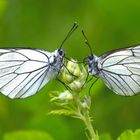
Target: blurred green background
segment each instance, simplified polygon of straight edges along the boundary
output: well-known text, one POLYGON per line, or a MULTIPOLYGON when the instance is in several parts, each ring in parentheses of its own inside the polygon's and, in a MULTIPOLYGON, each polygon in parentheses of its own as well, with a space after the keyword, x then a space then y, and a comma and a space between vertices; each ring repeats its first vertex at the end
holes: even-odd
MULTIPOLYGON (((116 1, 108 0, 33 0, 0 0, 0 47, 30 47, 53 51, 58 48, 75 20, 80 24, 79 28, 65 44, 64 48, 68 57, 72 57, 78 60, 82 60, 90 52, 84 43, 84 39, 81 33, 81 29, 84 29, 92 45, 93 51, 96 55, 100 55, 105 52, 114 49, 131 46, 140 43, 140 1, 136 0, 118 0, 116 1)), ((48 92, 55 90, 63 90, 63 86, 58 81, 54 80, 49 82, 39 93, 32 97, 22 100, 11 100, 1 94, 0 95, 0 140, 7 133, 19 130, 37 130, 49 133, 55 140, 85 140, 86 138, 84 132, 84 125, 78 120, 62 116, 46 116, 47 112, 53 107, 50 105, 48 92)), ((104 85, 102 81, 98 81, 92 89, 92 112, 94 128, 98 130, 99 134, 106 133, 110 133, 113 139, 118 137, 123 130, 127 129, 135 129, 140 128, 140 95, 132 97, 121 97, 114 94, 104 85)))

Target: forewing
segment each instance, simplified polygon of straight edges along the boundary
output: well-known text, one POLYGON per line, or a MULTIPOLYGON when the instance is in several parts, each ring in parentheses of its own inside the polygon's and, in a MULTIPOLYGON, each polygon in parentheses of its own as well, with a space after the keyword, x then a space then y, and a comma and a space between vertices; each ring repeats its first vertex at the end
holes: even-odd
POLYGON ((114 52, 107 54, 109 55, 104 55, 99 58, 98 69, 99 67, 100 72, 99 76, 101 77, 107 86, 117 94, 119 95, 126 96, 132 96, 140 92, 140 46, 138 46, 129 48, 123 50, 123 49, 116 51, 112 51, 114 52))
POLYGON ((35 94, 36 93, 52 78, 54 74, 50 71, 49 59, 50 55, 49 57, 47 54, 51 55, 51 53, 47 52, 48 53, 41 51, 43 50, 25 49, 0 49, 0 92, 1 92, 5 95, 13 99, 14 98, 25 98, 35 94))

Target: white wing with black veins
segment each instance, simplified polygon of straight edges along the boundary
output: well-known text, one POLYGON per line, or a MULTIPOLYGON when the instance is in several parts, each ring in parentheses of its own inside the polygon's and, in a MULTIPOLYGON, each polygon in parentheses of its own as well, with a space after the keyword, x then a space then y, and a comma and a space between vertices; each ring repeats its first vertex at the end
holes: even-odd
POLYGON ((135 46, 137 47, 133 47, 125 49, 118 50, 103 56, 99 57, 99 60, 98 67, 100 71, 99 77, 101 77, 107 86, 117 94, 119 95, 126 96, 132 96, 140 92, 140 46, 135 46))
POLYGON ((9 97, 13 99, 14 98, 25 98, 35 94, 36 93, 53 77, 54 73, 50 71, 49 58, 51 55, 51 53, 49 52, 44 51, 35 49, 0 49, 0 92, 9 97))

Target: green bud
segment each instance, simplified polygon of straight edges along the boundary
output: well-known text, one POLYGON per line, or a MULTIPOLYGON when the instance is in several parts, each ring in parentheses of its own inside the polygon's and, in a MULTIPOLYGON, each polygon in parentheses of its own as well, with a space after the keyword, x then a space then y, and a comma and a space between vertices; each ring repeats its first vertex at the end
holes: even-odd
POLYGON ((68 61, 66 65, 66 68, 64 67, 61 74, 60 79, 61 80, 74 91, 79 92, 81 91, 81 87, 82 89, 84 82, 85 84, 86 76, 87 76, 86 69, 82 66, 77 64, 75 60, 70 60, 72 61, 68 61))
POLYGON ((79 82, 81 81, 76 80, 74 81, 70 84, 69 83, 69 87, 73 90, 77 92, 81 92, 80 91, 84 83, 79 82))
POLYGON ((80 72, 81 72, 79 65, 77 64, 75 60, 72 59, 72 61, 68 61, 67 66, 68 69, 70 73, 78 77, 80 76, 80 72))
POLYGON ((61 100, 67 100, 65 101, 72 100, 73 99, 73 95, 67 90, 59 94, 58 99, 61 100))
POLYGON ((82 108, 89 109, 90 109, 91 104, 91 100, 89 96, 84 96, 83 101, 81 103, 82 108))
POLYGON ((67 90, 63 92, 62 92, 58 94, 57 92, 56 95, 51 94, 53 95, 53 96, 50 101, 69 101, 73 99, 73 95, 67 90))
POLYGON ((62 74, 61 79, 64 83, 68 84, 72 82, 74 79, 74 77, 72 75, 68 74, 68 73, 65 69, 62 74))
POLYGON ((81 104, 82 108, 86 108, 84 109, 89 108, 86 102, 84 102, 81 104))

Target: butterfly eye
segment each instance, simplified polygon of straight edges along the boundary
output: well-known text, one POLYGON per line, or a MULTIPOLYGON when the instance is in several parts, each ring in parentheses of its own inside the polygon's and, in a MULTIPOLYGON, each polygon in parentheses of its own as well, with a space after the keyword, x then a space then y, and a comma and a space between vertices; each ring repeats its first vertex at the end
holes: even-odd
POLYGON ((64 53, 63 49, 59 49, 58 52, 61 57, 62 55, 63 57, 64 53))
POLYGON ((93 55, 90 55, 88 56, 89 60, 93 60, 94 56, 93 58, 93 55))

